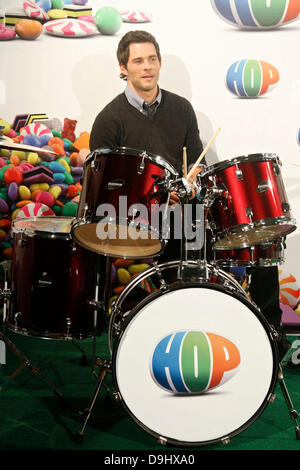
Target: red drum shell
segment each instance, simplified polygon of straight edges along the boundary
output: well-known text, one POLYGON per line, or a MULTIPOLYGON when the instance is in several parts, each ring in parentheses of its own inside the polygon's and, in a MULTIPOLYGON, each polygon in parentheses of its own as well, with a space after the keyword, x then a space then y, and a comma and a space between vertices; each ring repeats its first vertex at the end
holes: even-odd
POLYGON ((151 211, 168 201, 168 193, 159 185, 167 178, 176 176, 176 170, 160 157, 139 150, 124 148, 119 148, 114 150, 106 149, 100 149, 91 154, 87 160, 85 166, 83 186, 77 216, 78 221, 74 226, 73 233, 76 240, 87 248, 113 257, 136 258, 148 257, 159 253, 162 248, 161 238, 156 228, 151 227, 151 211), (102 241, 96 234, 96 223, 100 221, 101 217, 97 216, 97 210, 101 204, 110 204, 114 209, 114 215, 109 223, 119 226, 128 224, 132 218, 128 215, 128 208, 137 204, 142 204, 146 210, 146 218, 142 220, 143 230, 147 232, 146 240, 142 238, 137 240, 128 239, 119 241, 107 239, 102 241), (120 209, 119 200, 121 196, 126 197, 126 204, 125 211, 120 209))
POLYGON ((277 156, 265 154, 255 154, 245 157, 239 157, 229 161, 219 163, 204 171, 202 177, 209 188, 215 185, 224 193, 217 198, 210 209, 210 214, 215 223, 218 241, 214 245, 215 249, 225 250, 243 248, 268 242, 284 236, 296 229, 295 221, 291 218, 291 213, 280 170, 281 163, 277 156))
MULTIPOLYGON (((96 271, 104 273, 109 271, 107 258, 102 257, 86 250, 80 246, 75 245, 70 235, 70 230, 72 218, 54 217, 38 217, 16 220, 13 224, 13 251, 11 281, 11 288, 12 294, 7 321, 7 328, 21 334, 52 339, 81 339, 97 334, 105 328, 106 320, 103 313, 98 313, 97 322, 94 326, 93 310, 89 306, 87 302, 95 299, 96 271)), ((107 281, 102 274, 99 292, 99 300, 103 300, 107 281)))

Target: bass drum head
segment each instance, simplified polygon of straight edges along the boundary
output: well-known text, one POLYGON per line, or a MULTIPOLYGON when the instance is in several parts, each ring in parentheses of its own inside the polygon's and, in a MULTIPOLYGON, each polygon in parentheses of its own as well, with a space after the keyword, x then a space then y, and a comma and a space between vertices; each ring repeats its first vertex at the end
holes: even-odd
POLYGON ((197 446, 219 442, 239 433, 249 426, 265 408, 275 387, 277 374, 277 351, 268 326, 261 314, 248 300, 236 293, 230 293, 222 286, 190 283, 172 288, 165 293, 154 293, 134 309, 114 346, 113 357, 113 374, 117 390, 128 413, 147 433, 176 445, 197 446))

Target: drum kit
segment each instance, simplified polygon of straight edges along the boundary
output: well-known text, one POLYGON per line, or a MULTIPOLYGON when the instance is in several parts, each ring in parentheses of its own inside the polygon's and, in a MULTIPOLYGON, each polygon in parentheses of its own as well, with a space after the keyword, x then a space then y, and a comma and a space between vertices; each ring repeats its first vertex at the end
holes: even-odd
POLYGON ((221 442, 226 443, 253 423, 273 399, 278 380, 296 428, 296 438, 300 439, 298 416, 289 397, 278 358, 275 329, 270 325, 229 270, 236 267, 275 266, 282 263, 286 236, 296 229, 282 180, 280 159, 274 154, 256 154, 239 157, 206 167, 198 160, 193 168, 202 167, 194 186, 196 196, 192 201, 185 161, 183 179, 162 157, 143 151, 122 147, 115 149, 99 149, 91 152, 85 163, 82 191, 76 218, 54 217, 38 217, 15 220, 12 225, 14 242, 10 286, 7 280, 2 295, 4 302, 4 323, 9 330, 26 335, 62 340, 88 338, 95 338, 106 331, 108 335, 109 358, 96 360, 100 367, 96 388, 83 415, 83 424, 76 437, 82 439, 95 402, 108 374, 112 374, 114 385, 113 396, 122 403, 129 416, 144 430, 163 444, 168 443, 181 446, 198 446, 221 442), (151 266, 131 279, 108 310, 111 282, 111 262, 113 258, 141 260, 152 258, 151 266), (169 242, 162 227, 170 215, 170 195, 175 190, 180 197, 181 251, 179 259, 161 262, 160 257, 167 249, 169 242), (202 234, 197 244, 186 237, 186 206, 200 209, 192 225, 202 234), (140 286, 144 280, 151 280, 152 292, 141 291, 140 286), (159 214, 160 225, 151 222, 159 214))

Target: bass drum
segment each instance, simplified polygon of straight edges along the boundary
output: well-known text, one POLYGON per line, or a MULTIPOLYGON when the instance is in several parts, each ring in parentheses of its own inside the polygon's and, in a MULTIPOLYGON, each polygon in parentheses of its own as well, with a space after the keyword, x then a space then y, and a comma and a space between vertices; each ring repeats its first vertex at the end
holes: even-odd
MULTIPOLYGON (((161 442, 184 446, 198 446, 224 442, 244 430, 255 421, 272 399, 278 372, 277 348, 266 320, 244 294, 234 287, 226 287, 220 276, 217 282, 175 282, 147 296, 128 315, 120 316, 120 304, 115 306, 115 314, 120 320, 119 327, 110 329, 120 332, 115 337, 112 357, 113 375, 117 393, 129 415, 143 429, 161 442)), ((215 271, 210 266, 210 274, 215 271)))

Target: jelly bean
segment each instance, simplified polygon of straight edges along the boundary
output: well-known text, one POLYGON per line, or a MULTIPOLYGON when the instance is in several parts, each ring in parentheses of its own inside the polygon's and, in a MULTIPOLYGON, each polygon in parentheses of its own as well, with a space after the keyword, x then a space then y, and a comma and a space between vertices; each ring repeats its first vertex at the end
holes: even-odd
POLYGON ((55 162, 50 162, 49 165, 50 170, 54 171, 52 172, 55 173, 65 173, 65 169, 64 165, 63 165, 57 161, 53 161, 55 162))
POLYGON ((11 220, 7 219, 1 219, 0 222, 0 228, 4 229, 5 230, 9 230, 11 226, 11 220))
POLYGON ((18 207, 17 209, 16 209, 12 212, 11 219, 14 220, 17 216, 20 210, 18 207))
POLYGON ((30 200, 31 198, 31 193, 30 189, 27 186, 21 185, 19 187, 19 195, 21 200, 30 200))
POLYGON ((4 179, 6 183, 8 183, 15 182, 19 184, 22 182, 23 176, 22 172, 16 167, 12 166, 6 169, 4 173, 4 179))
POLYGON ((31 195, 31 197, 32 201, 33 201, 35 202, 37 194, 41 192, 41 191, 42 190, 38 189, 34 191, 33 191, 31 195))
POLYGON ((124 290, 125 286, 126 285, 120 285, 122 286, 118 286, 113 289, 113 293, 118 294, 119 294, 124 290))
POLYGON ((131 276, 128 270, 123 268, 119 268, 118 270, 117 268, 117 278, 120 284, 124 285, 128 284, 131 278, 131 276))
POLYGON ((113 265, 118 269, 119 268, 129 268, 127 267, 135 263, 135 260, 125 259, 117 259, 113 261, 113 265))
POLYGON ((65 182, 70 185, 74 182, 74 178, 73 177, 70 173, 66 171, 65 174, 65 182))
POLYGON ((3 241, 5 240, 6 236, 6 232, 2 229, 0 229, 0 240, 3 241))
POLYGON ((78 188, 74 185, 70 185, 68 188, 67 193, 67 197, 73 198, 74 197, 78 195, 78 188))
POLYGON ((38 154, 34 152, 30 152, 29 154, 28 152, 27 160, 30 164, 35 165, 39 162, 39 158, 38 154))
POLYGON ((54 204, 54 198, 51 193, 44 191, 42 191, 38 194, 37 195, 35 200, 37 203, 41 203, 44 204, 49 207, 52 207, 54 204))
POLYGON ((53 199, 58 199, 58 198, 60 195, 62 191, 62 188, 59 186, 53 186, 49 189, 49 193, 55 198, 53 199))
POLYGON ((66 160, 67 159, 61 158, 58 160, 58 164, 59 163, 64 166, 65 171, 69 172, 70 173, 71 171, 69 165, 66 160))
POLYGON ((12 249, 10 246, 9 248, 5 248, 2 253, 5 258, 10 258, 8 259, 12 258, 12 249))
POLYGON ((18 184, 14 182, 13 182, 9 184, 8 189, 8 198, 12 201, 16 201, 18 199, 19 195, 18 184))
POLYGON ((0 212, 6 214, 8 212, 9 208, 5 200, 1 198, 0 199, 0 212))
POLYGON ((0 157, 0 168, 2 168, 2 167, 7 165, 7 162, 4 158, 0 157))
POLYGON ((27 153, 23 151, 12 150, 11 155, 15 155, 18 156, 20 161, 26 160, 27 158, 27 153))
POLYGON ((21 208, 30 203, 32 203, 32 200, 20 200, 22 201, 18 201, 16 204, 16 207, 19 208, 21 208))
POLYGON ((75 217, 76 217, 78 208, 78 204, 73 202, 67 202, 64 206, 62 210, 62 215, 66 216, 75 217))
POLYGON ((64 183, 65 181, 65 173, 54 173, 53 175, 53 179, 55 183, 64 183))
POLYGON ((133 264, 128 267, 128 272, 129 270, 130 274, 135 274, 143 271, 149 268, 149 265, 145 263, 141 264, 133 264))
POLYGON ((52 209, 54 212, 56 216, 60 216, 61 214, 61 207, 59 207, 56 203, 52 208, 52 209))

